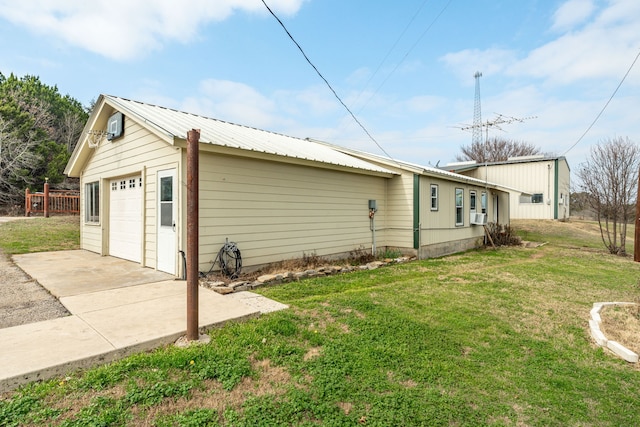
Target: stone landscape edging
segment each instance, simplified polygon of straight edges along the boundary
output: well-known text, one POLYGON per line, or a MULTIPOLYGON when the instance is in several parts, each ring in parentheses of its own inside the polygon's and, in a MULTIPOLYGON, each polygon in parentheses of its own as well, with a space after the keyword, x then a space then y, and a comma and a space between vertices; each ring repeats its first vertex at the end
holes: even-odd
POLYGON ((346 266, 336 265, 320 267, 316 269, 310 269, 302 271, 289 271, 273 274, 265 274, 260 276, 255 280, 250 281, 246 280, 241 280, 227 284, 227 283, 220 281, 211 282, 206 280, 201 280, 200 284, 217 292, 224 295, 236 292, 249 291, 256 289, 260 287, 303 280, 310 278, 327 276, 346 273, 354 271, 373 270, 385 266, 393 264, 400 264, 413 261, 417 258, 405 256, 392 259, 386 259, 383 261, 374 261, 366 264, 355 266, 348 265, 346 266))
POLYGON ((610 306, 615 306, 636 305, 635 303, 625 302, 598 302, 593 304, 593 307, 590 312, 591 318, 589 321, 591 335, 599 346, 607 348, 615 354, 626 361, 632 363, 636 363, 640 360, 638 354, 628 349, 616 341, 608 340, 600 328, 602 321, 600 314, 603 307, 610 306))

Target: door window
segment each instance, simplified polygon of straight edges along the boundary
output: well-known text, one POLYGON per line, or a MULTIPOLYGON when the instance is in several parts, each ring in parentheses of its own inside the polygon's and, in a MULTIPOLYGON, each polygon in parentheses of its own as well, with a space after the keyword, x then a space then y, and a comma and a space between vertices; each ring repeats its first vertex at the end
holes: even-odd
POLYGON ((160 225, 172 227, 173 225, 173 177, 162 177, 160 183, 160 225))

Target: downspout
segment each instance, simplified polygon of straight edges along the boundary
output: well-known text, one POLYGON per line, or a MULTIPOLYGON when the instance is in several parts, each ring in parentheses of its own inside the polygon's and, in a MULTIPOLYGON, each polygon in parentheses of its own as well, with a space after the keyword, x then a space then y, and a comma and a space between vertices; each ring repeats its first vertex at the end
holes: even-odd
POLYGON ((554 169, 555 167, 554 174, 554 219, 558 220, 558 206, 559 198, 558 200, 559 184, 559 173, 558 169, 559 163, 558 159, 555 159, 554 164, 554 169))

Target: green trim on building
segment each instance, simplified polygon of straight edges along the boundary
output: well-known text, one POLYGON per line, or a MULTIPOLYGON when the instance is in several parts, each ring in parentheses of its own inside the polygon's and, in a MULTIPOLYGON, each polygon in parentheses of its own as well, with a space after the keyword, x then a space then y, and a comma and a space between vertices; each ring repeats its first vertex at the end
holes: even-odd
POLYGON ((558 220, 558 212, 559 194, 558 196, 559 188, 559 163, 558 159, 555 159, 554 164, 554 169, 555 167, 554 174, 554 219, 558 220))
POLYGON ((413 181, 413 245, 414 249, 419 249, 420 243, 420 177, 418 174, 414 174, 413 181))

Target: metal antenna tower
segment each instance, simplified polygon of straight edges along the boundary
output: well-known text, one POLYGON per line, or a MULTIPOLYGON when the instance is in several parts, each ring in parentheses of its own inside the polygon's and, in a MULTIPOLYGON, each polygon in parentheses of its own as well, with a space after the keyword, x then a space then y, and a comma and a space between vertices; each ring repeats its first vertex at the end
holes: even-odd
POLYGON ((472 140, 472 144, 482 144, 482 128, 481 109, 480 86, 480 77, 482 77, 482 73, 478 71, 474 74, 475 82, 475 95, 474 110, 473 123, 472 140))

